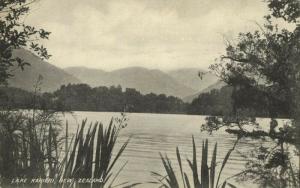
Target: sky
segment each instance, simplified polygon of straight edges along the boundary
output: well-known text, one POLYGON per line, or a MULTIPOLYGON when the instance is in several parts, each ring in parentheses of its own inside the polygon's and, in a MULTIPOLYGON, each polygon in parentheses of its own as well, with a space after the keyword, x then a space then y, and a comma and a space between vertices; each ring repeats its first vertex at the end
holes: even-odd
POLYGON ((238 33, 258 29, 255 22, 263 23, 262 18, 268 11, 266 4, 261 0, 39 0, 32 8, 31 13, 26 17, 25 22, 47 30, 51 32, 49 41, 43 42, 52 56, 49 62, 59 67, 82 66, 106 70, 108 71, 131 66, 139 66, 152 69, 170 70, 180 68, 194 68, 205 69, 224 53, 226 40, 234 41, 238 33))

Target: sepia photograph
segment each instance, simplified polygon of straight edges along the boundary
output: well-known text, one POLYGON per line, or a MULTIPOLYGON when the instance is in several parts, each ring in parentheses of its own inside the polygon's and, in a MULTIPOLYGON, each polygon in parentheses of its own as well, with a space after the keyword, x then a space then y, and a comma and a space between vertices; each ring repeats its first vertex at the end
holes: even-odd
POLYGON ((300 188, 300 0, 0 0, 0 188, 300 188))

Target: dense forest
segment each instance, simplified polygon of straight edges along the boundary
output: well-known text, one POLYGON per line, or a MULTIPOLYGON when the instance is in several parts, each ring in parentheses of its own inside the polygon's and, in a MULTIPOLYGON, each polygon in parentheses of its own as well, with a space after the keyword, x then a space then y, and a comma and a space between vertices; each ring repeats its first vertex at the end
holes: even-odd
POLYGON ((138 91, 134 89, 126 88, 124 92, 120 86, 104 87, 98 87, 92 88, 85 84, 78 84, 76 85, 71 85, 63 86, 58 90, 48 96, 56 99, 57 104, 64 106, 69 110, 96 111, 114 111, 118 112, 122 111, 133 112, 139 112, 162 113, 180 113, 184 112, 184 103, 178 98, 171 96, 167 96, 163 94, 157 95, 152 93, 143 95, 138 91))
POLYGON ((60 111, 111 111, 120 112, 124 111, 129 112, 160 113, 192 114, 213 115, 221 115, 231 109, 228 105, 230 106, 230 101, 231 89, 224 87, 221 91, 217 90, 213 90, 209 93, 200 94, 191 104, 183 102, 181 99, 173 96, 167 96, 164 94, 156 94, 152 93, 143 95, 135 89, 130 88, 122 89, 121 86, 114 87, 116 86, 107 87, 103 86, 93 88, 86 84, 71 84, 61 86, 61 88, 52 93, 39 93, 29 92, 18 88, 6 87, 0 87, 0 106, 12 109, 29 109, 33 108, 59 110, 60 111))
POLYGON ((236 108, 242 108, 247 107, 248 111, 258 117, 269 117, 271 113, 262 107, 269 106, 270 111, 276 111, 279 117, 290 117, 289 112, 284 109, 283 105, 279 104, 271 104, 266 97, 250 89, 246 89, 233 92, 234 90, 232 86, 226 86, 220 89, 214 89, 209 92, 201 94, 190 103, 186 103, 179 98, 172 96, 167 96, 164 94, 142 94, 135 89, 131 88, 122 89, 121 85, 108 87, 102 86, 93 88, 86 84, 70 84, 62 85, 59 89, 52 93, 40 93, 29 92, 18 88, 4 87, 0 87, 0 107, 15 109, 29 109, 36 108, 45 110, 49 109, 61 111, 96 111, 119 112, 156 113, 185 114, 202 115, 215 115, 220 116, 229 114, 236 108))
POLYGON ((191 102, 192 103, 187 106, 187 113, 189 114, 210 115, 224 115, 230 113, 232 110, 232 102, 231 98, 232 92, 232 88, 228 86, 226 86, 220 89, 221 90, 214 89, 209 92, 200 94, 200 95, 191 102))
POLYGON ((164 94, 157 95, 152 93, 144 95, 135 89, 127 88, 124 91, 120 86, 104 87, 98 87, 92 88, 86 84, 70 84, 61 86, 61 88, 52 93, 37 93, 25 91, 21 89, 5 87, 0 87, 0 105, 7 108, 8 106, 12 109, 20 108, 23 109, 33 108, 33 107, 41 109, 50 109, 62 111, 111 111, 120 112, 124 111, 129 112, 162 113, 186 113, 186 104, 181 99, 171 96, 167 96, 164 94))

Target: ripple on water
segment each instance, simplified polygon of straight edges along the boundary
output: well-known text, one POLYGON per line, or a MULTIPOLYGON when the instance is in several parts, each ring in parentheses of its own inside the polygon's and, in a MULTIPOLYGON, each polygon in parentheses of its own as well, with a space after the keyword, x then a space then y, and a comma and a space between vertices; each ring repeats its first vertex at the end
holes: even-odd
MULTIPOLYGON (((192 158, 192 135, 194 135, 197 149, 197 154, 200 161, 201 157, 201 149, 203 140, 208 139, 209 143, 209 157, 212 155, 214 144, 218 142, 218 153, 217 160, 220 165, 228 150, 232 148, 235 138, 223 132, 217 132, 211 135, 206 133, 200 132, 200 126, 205 122, 205 116, 173 115, 151 114, 127 114, 129 119, 128 125, 121 133, 116 148, 117 149, 131 136, 130 142, 120 159, 117 168, 121 166, 124 162, 129 161, 126 167, 122 172, 119 178, 120 182, 126 181, 133 182, 146 182, 154 180, 151 174, 152 171, 164 174, 164 170, 161 163, 159 152, 167 154, 175 168, 178 168, 176 155, 175 151, 177 146, 179 147, 183 160, 187 158, 192 158)), ((101 121, 105 126, 109 122, 112 116, 119 116, 119 113, 93 112, 74 112, 75 116, 67 115, 61 118, 69 120, 69 132, 75 134, 78 122, 83 119, 87 118, 89 122, 101 121)), ((246 161, 239 152, 233 152, 221 177, 228 177, 240 172, 243 168, 246 161)), ((246 140, 236 147, 238 151, 247 152, 259 144, 250 140, 246 140)), ((188 164, 184 161, 183 168, 189 172, 188 164)), ((154 186, 145 184, 141 187, 152 187, 154 186)))

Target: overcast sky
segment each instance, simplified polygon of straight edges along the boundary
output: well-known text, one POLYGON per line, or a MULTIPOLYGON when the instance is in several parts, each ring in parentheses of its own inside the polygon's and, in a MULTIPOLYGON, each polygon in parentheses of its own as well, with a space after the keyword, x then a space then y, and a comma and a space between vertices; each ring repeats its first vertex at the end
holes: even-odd
POLYGON ((257 28, 255 21, 262 23, 262 18, 268 11, 265 3, 261 0, 41 0, 38 4, 34 5, 32 12, 26 19, 26 23, 42 27, 52 32, 50 40, 45 43, 53 57, 48 61, 58 67, 81 66, 110 70, 131 66, 138 66, 166 70, 187 67, 207 68, 218 57, 224 52, 225 45, 224 36, 230 40, 240 32, 252 30, 257 28))

